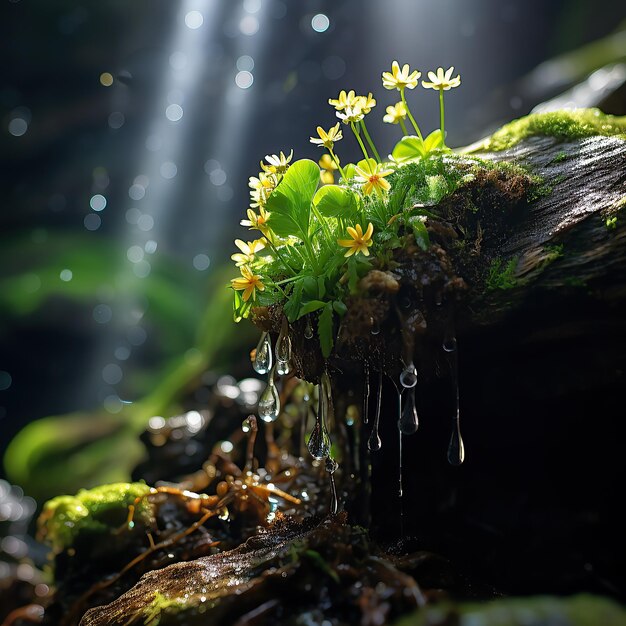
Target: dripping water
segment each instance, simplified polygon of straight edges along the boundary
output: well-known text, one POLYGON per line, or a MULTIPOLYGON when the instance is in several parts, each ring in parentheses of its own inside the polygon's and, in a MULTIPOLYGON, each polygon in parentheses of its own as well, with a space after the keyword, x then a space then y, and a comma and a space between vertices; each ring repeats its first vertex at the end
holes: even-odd
POLYGON ((380 332, 380 327, 379 323, 372 318, 370 318, 371 328, 370 333, 375 336, 379 334, 380 332))
POLYGON ((448 362, 450 367, 455 405, 455 409, 452 422, 452 431, 447 454, 448 462, 452 465, 457 466, 462 464, 465 456, 464 445, 460 429, 460 414, 459 397, 458 374, 458 360, 457 341, 451 324, 445 335, 442 347, 446 354, 448 362))
POLYGON ((277 372, 281 377, 290 373, 291 348, 291 339, 289 335, 289 326, 286 318, 284 318, 278 338, 275 347, 275 353, 277 361, 277 372))
POLYGON ((304 457, 304 451, 306 447, 305 441, 309 417, 310 403, 310 392, 308 383, 303 382, 304 390, 301 406, 301 418, 299 439, 300 443, 299 447, 300 457, 304 457))
POLYGON ((397 423, 398 429, 399 453, 399 462, 398 485, 398 494, 400 498, 402 498, 403 492, 402 463, 402 436, 403 434, 401 426, 402 414, 402 394, 405 389, 401 388, 397 390, 398 409, 397 407, 398 415, 398 419, 397 423))
POLYGON ((247 474, 253 471, 254 457, 254 447, 258 431, 258 427, 256 417, 253 415, 249 415, 242 423, 242 431, 247 434, 246 462, 244 468, 244 474, 247 474))
POLYGON ((318 387, 318 408, 314 426, 309 438, 307 447, 312 457, 317 460, 321 460, 327 457, 330 453, 330 439, 326 427, 326 422, 328 402, 325 386, 323 380, 318 387))
POLYGON ((335 515, 338 511, 338 499, 336 485, 335 481, 334 474, 338 467, 338 464, 332 457, 328 456, 325 462, 325 471, 329 474, 330 484, 330 495, 331 495, 329 511, 331 515, 335 515))
POLYGON ((364 365, 364 377, 365 383, 364 396, 363 419, 363 424, 368 424, 369 418, 369 409, 370 387, 370 369, 369 362, 365 360, 364 365))
POLYGON ((403 388, 409 389, 414 388, 417 384, 418 380, 417 371, 415 366, 412 362, 403 369, 400 375, 399 379, 401 384, 403 388))
POLYGON ((402 407, 399 423, 399 428, 402 434, 407 435, 415 434, 418 429, 419 423, 415 398, 415 388, 412 388, 407 391, 403 408, 402 407))
POLYGON ((262 375, 268 373, 272 367, 272 353, 269 333, 263 332, 256 348, 255 355, 253 362, 253 368, 255 372, 262 375))
POLYGON ((383 380, 383 370, 381 365, 379 373, 379 380, 376 401, 376 410, 371 433, 368 442, 368 449, 371 451, 377 451, 381 449, 382 443, 378 432, 381 409, 383 380))
POLYGON ((277 365, 276 363, 269 372, 268 379, 268 383, 266 388, 260 396, 258 404, 258 412, 260 419, 266 422, 273 422, 278 418, 280 411, 280 399, 274 380, 275 372, 277 365))

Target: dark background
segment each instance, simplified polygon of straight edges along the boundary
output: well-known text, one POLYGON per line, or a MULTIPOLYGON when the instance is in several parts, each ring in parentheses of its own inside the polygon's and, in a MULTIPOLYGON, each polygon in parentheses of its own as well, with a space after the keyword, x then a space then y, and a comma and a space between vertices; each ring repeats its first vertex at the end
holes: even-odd
MULTIPOLYGON (((395 102, 395 95, 382 89, 379 76, 395 58, 423 71, 454 64, 464 83, 446 99, 449 144, 457 147, 478 139, 500 123, 528 112, 541 99, 555 96, 556 83, 536 84, 530 95, 518 81, 545 60, 611 33, 626 16, 623 2, 580 0, 399 0, 371 1, 191 0, 111 0, 107 2, 0 0, 0 177, 2 204, 0 214, 0 452, 21 426, 38 417, 105 405, 113 413, 154 386, 164 363, 191 347, 201 311, 211 301, 210 278, 231 253, 231 239, 244 234, 238 225, 247 205, 247 180, 265 154, 293 148, 297 158, 322 156, 307 140, 318 124, 328 128, 335 120, 326 100, 345 88, 374 92, 379 102, 368 124, 383 153, 389 150, 399 135, 397 127, 382 127, 384 107, 395 102), (250 58, 254 61, 252 87, 243 90, 234 83, 239 70, 251 67, 250 58), (200 11, 205 21, 197 30, 184 25, 189 11, 200 11), (312 16, 324 13, 331 23, 325 32, 314 32, 312 16), (182 106, 183 119, 169 122, 165 112, 170 103, 182 106), (96 212, 89 203, 97 194, 106 197, 106 207, 96 212), (104 71, 114 77, 110 87, 100 83, 104 71), (145 198, 137 198, 135 183, 145 186, 145 198)), ((438 125, 436 100, 423 89, 410 94, 413 112, 427 131, 438 125)), ((338 150, 344 162, 357 156, 357 145, 347 139, 338 150)))

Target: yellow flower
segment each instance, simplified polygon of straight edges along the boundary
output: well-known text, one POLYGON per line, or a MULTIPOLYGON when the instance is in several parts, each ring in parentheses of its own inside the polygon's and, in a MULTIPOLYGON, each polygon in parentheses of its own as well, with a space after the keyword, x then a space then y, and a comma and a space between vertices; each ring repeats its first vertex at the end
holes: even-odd
POLYGON ((323 185, 329 185, 334 184, 335 181, 333 172, 331 171, 322 169, 321 171, 320 169, 320 180, 323 185))
MULTIPOLYGON (((334 160, 332 159, 330 155, 325 153, 319 160, 319 164, 320 168, 327 170, 333 171, 338 169, 336 164, 334 160)), ((340 160, 336 157, 338 162, 340 160)))
POLYGON ((350 90, 347 94, 345 90, 342 90, 339 95, 337 99, 329 99, 328 101, 330 105, 334 107, 337 111, 341 111, 350 106, 354 106, 354 105, 358 98, 355 94, 355 90, 350 90))
POLYGON ((265 247, 265 242, 262 238, 247 243, 239 239, 235 240, 235 244, 241 251, 241 253, 236 253, 231 256, 231 259, 236 262, 237 267, 251 263, 254 259, 254 255, 265 247))
POLYGON ((392 170, 383 170, 383 165, 370 160, 364 169, 358 166, 354 169, 356 174, 355 179, 362 183, 363 192, 368 195, 375 191, 379 193, 390 190, 391 184, 383 178, 392 173, 392 170))
POLYGON ((357 101, 353 106, 347 106, 343 112, 339 111, 336 112, 336 116, 343 121, 344 124, 356 123, 363 119, 364 113, 361 107, 361 103, 357 101))
POLYGON ((235 290, 243 290, 242 300, 247 303, 251 295, 253 300, 256 298, 256 289, 262 291, 266 288, 261 281, 261 276, 252 274, 253 273, 249 266, 245 265, 240 268, 242 277, 233 279, 231 281, 232 288, 235 290))
POLYGON ((347 231, 352 239, 339 239, 338 244, 343 247, 349 248, 344 256, 347 257, 359 252, 363 253, 365 256, 369 256, 369 248, 373 243, 372 239, 373 229, 372 223, 370 222, 365 233, 364 234, 360 224, 356 224, 355 227, 347 227, 347 231))
POLYGON ((310 137, 310 142, 319 146, 327 148, 329 150, 333 149, 334 142, 341 140, 343 138, 339 122, 327 132, 320 126, 317 127, 319 138, 310 137))
POLYGON ((265 160, 270 164, 268 165, 261 163, 261 167, 265 172, 269 172, 277 174, 283 174, 287 171, 290 162, 293 156, 293 148, 290 152, 289 156, 287 156, 281 151, 279 155, 265 155, 265 160))
POLYGON ((382 78, 383 86, 389 90, 397 89, 401 91, 406 88, 413 89, 417 86, 421 73, 415 69, 412 73, 408 64, 405 64, 401 70, 397 61, 393 61, 391 72, 382 72, 382 78))
POLYGON ((277 180, 275 175, 264 172, 260 172, 258 177, 250 177, 249 182, 251 202, 251 206, 254 208, 263 206, 267 200, 267 199, 277 184, 277 180))
POLYGON ((428 77, 431 82, 422 81, 423 87, 438 90, 442 90, 446 91, 459 86, 461 83, 460 74, 453 78, 451 77, 455 67, 450 67, 446 72, 442 67, 438 67, 437 73, 430 71, 428 73, 428 77))
POLYGON ((359 96, 357 99, 359 105, 360 105, 361 109, 364 114, 369 114, 372 108, 376 107, 376 101, 373 97, 372 93, 370 91, 367 96, 359 96))
POLYGON ((259 206, 259 214, 257 215, 253 209, 248 209, 247 212, 248 220, 243 220, 239 223, 243 226, 247 226, 251 230, 260 230, 263 234, 267 236, 268 232, 267 222, 269 221, 270 214, 261 206, 259 206))
POLYGON ((386 107, 386 114, 383 118, 383 122, 391 124, 398 124, 401 120, 405 120, 407 115, 407 111, 404 103, 401 101, 395 105, 386 107))

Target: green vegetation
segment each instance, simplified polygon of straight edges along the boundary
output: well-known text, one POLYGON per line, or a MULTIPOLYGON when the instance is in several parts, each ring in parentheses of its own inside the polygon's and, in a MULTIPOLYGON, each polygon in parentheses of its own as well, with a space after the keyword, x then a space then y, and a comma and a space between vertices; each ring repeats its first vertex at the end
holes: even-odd
POLYGON ((620 117, 604 114, 600 110, 592 108, 569 111, 560 111, 531 114, 507 124, 497 131, 480 145, 480 150, 491 151, 501 151, 512 147, 521 141, 532 136, 549 136, 564 140, 571 140, 600 135, 605 136, 616 136, 622 139, 626 139, 626 116, 620 117))
POLYGON ((553 159, 551 163, 556 164, 564 162, 568 159, 568 156, 566 152, 562 151, 561 150, 553 159))
POLYGON ((612 217, 607 217, 605 220, 605 225, 608 230, 612 230, 616 229, 617 225, 617 216, 610 216, 612 217))
POLYGON ((518 265, 518 257, 513 257, 505 263, 502 259, 498 258, 492 260, 485 283, 486 289, 489 291, 500 289, 510 289, 517 286, 518 281, 515 277, 515 273, 518 265))
MULTIPOLYGON (((75 496, 64 495, 55 497, 44 505, 41 517, 41 533, 57 553, 73 546, 78 536, 84 533, 101 535, 115 530, 121 526, 127 518, 128 508, 137 499, 148 494, 151 488, 142 483, 116 483, 79 491, 75 496)), ((150 521, 152 514, 147 500, 143 499, 137 505, 134 519, 145 524, 150 521)))

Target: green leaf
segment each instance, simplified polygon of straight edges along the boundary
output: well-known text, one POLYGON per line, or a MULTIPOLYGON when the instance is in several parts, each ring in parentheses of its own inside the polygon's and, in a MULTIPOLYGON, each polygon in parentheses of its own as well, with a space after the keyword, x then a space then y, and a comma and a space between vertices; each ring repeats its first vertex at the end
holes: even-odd
POLYGON ((347 312, 347 307, 343 301, 339 300, 333 302, 333 308, 336 313, 341 317, 343 317, 347 312))
POLYGON ((289 295, 286 303, 284 306, 284 312, 289 322, 292 323, 299 317, 300 306, 302 298, 303 286, 303 280, 299 280, 294 283, 294 287, 289 295))
POLYGON ((331 302, 325 304, 318 320, 318 332, 322 353, 325 359, 330 356, 333 346, 334 341, 333 326, 333 308, 331 302))
POLYGON ((357 208, 357 202, 356 197, 353 191, 337 185, 325 185, 318 190, 313 200, 313 202, 321 215, 325 217, 342 217, 352 219, 356 214, 357 208))
POLYGON ((323 276, 319 276, 317 280, 318 288, 318 293, 320 298, 324 298, 324 297, 326 293, 326 288, 324 278, 323 276))
POLYGON ((438 149, 443 146, 443 137, 440 130, 438 129, 431 133, 423 140, 416 136, 405 136, 397 143, 392 152, 392 155, 396 161, 402 162, 426 157, 430 153, 438 149))
POLYGON ((436 149, 442 146, 444 143, 443 137, 440 129, 437 129, 429 134, 424 140, 423 143, 424 156, 436 149))
POLYGON ((326 304, 325 302, 318 300, 313 300, 306 303, 301 306, 298 314, 296 319, 300 319, 302 317, 307 314, 318 310, 324 307, 326 304))
POLYGON ((422 157, 424 152, 424 142, 418 136, 405 136, 395 146, 392 151, 392 156, 396 161, 401 162, 417 159, 422 157))
POLYGON ((271 228, 278 236, 285 237, 292 235, 304 240, 308 235, 311 207, 311 203, 319 182, 320 170, 316 163, 307 159, 297 161, 290 166, 277 188, 272 192, 267 201, 266 208, 271 214, 269 224, 271 228))
POLYGON ((410 219, 409 221, 413 229, 414 236, 417 244, 421 249, 425 251, 430 245, 429 235, 425 225, 425 217, 417 216, 410 219))
POLYGON ((234 291, 233 310, 233 320, 237 323, 243 319, 248 317, 250 310, 252 306, 252 301, 251 299, 246 302, 243 301, 241 292, 234 291))
POLYGON ((351 163, 349 163, 343 167, 343 170, 345 174, 347 179, 349 180, 353 178, 355 174, 355 164, 351 163))
POLYGON ((303 280, 303 285, 304 293, 310 298, 316 299, 319 297, 318 290, 318 285, 317 281, 314 277, 310 276, 305 276, 303 280))

